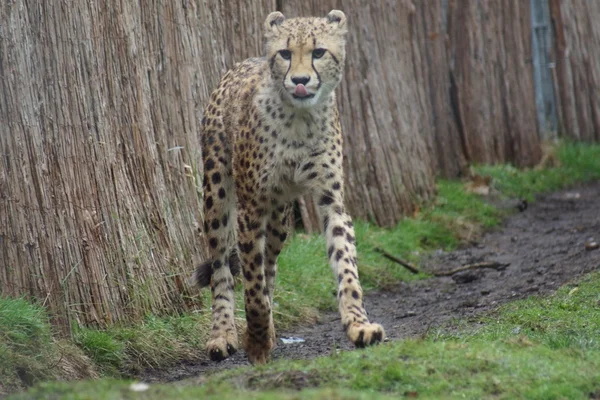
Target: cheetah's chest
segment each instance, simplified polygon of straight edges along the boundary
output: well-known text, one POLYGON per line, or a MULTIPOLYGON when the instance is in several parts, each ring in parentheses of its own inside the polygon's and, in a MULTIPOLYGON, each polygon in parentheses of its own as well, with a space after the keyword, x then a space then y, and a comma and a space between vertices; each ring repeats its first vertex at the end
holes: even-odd
POLYGON ((297 119, 287 126, 280 124, 277 138, 270 143, 272 156, 265 163, 262 173, 268 175, 265 190, 280 193, 285 201, 290 201, 304 194, 313 187, 315 176, 306 172, 305 166, 314 160, 316 156, 324 150, 323 140, 315 131, 314 125, 304 119, 297 119))

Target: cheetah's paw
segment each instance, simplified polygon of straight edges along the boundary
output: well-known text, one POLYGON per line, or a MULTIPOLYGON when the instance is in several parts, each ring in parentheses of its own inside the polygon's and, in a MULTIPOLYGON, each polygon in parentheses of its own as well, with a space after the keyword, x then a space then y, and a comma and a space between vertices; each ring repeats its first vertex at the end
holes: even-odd
POLYGON ((237 338, 231 338, 220 337, 209 340, 207 344, 207 351, 212 361, 221 361, 236 353, 237 351, 237 338))
POLYGON ((361 348, 378 343, 384 340, 385 336, 384 328, 380 324, 374 323, 362 323, 354 322, 349 327, 347 331, 347 335, 350 341, 354 343, 356 347, 361 348))
POLYGON ((248 358, 249 362, 254 365, 261 364, 266 364, 269 360, 270 352, 274 344, 273 339, 269 337, 266 342, 261 340, 259 341, 250 338, 246 335, 245 344, 245 348, 248 358))

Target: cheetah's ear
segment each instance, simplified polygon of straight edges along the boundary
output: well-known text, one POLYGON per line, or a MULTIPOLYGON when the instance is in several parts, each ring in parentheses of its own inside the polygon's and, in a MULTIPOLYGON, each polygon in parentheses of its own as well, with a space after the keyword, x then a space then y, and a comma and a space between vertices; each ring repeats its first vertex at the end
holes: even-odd
POLYGON ((285 17, 281 12, 277 11, 269 14, 266 19, 264 25, 265 32, 267 32, 276 31, 278 26, 282 24, 285 19, 285 17))
POLYGON ((339 29, 344 33, 346 32, 346 22, 347 20, 345 15, 343 11, 337 10, 331 10, 326 17, 329 24, 337 24, 339 29))

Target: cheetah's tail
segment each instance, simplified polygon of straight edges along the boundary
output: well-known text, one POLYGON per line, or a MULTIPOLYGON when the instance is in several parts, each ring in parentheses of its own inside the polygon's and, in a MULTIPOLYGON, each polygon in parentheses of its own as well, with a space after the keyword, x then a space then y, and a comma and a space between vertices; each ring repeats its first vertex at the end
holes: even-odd
POLYGON ((214 260, 208 260, 199 265, 194 272, 192 277, 192 281, 197 284, 199 288, 202 288, 210 285, 211 278, 213 273, 213 269, 212 265, 214 260))
MULTIPOLYGON (((213 264, 214 260, 211 259, 204 262, 198 266, 194 272, 191 280, 201 288, 209 286, 211 281, 211 278, 213 274, 213 264)), ((233 276, 239 275, 241 268, 241 262, 238 254, 235 248, 231 253, 229 257, 229 261, 228 266, 233 276)))

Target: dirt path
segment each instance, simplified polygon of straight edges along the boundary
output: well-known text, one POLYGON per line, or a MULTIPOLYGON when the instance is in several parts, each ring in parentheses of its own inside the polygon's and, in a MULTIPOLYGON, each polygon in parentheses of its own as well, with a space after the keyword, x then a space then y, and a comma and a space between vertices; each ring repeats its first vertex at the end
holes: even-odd
MULTIPOLYGON (((429 271, 447 271, 466 264, 488 261, 495 261, 510 264, 502 270, 480 269, 462 272, 450 276, 400 284, 390 290, 370 292, 364 300, 370 319, 383 324, 390 340, 421 335, 430 327, 436 327, 451 319, 470 317, 487 311, 502 303, 536 294, 549 293, 565 283, 600 267, 600 250, 586 250, 585 243, 590 237, 600 241, 600 181, 543 197, 524 211, 507 219, 502 227, 485 235, 477 245, 452 252, 435 254, 423 263, 423 268, 429 271)), ((333 347, 350 350, 352 346, 344 337, 337 312, 324 315, 321 322, 316 325, 278 333, 280 337, 298 337, 304 339, 303 343, 284 344, 278 339, 278 346, 273 352, 273 359, 289 358, 293 359, 308 358, 329 354, 333 347)), ((220 363, 200 361, 165 371, 154 372, 143 377, 147 381, 173 381, 214 371, 247 364, 245 354, 241 351, 230 359, 220 363)))

